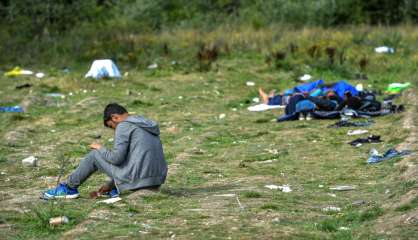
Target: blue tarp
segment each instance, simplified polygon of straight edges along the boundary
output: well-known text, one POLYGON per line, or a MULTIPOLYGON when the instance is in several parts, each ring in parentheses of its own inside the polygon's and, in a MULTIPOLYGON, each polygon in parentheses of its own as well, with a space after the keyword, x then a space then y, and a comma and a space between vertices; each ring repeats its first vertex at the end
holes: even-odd
POLYGON ((317 88, 320 88, 324 83, 325 82, 321 79, 314 82, 306 83, 295 87, 294 90, 296 92, 309 92, 317 88))

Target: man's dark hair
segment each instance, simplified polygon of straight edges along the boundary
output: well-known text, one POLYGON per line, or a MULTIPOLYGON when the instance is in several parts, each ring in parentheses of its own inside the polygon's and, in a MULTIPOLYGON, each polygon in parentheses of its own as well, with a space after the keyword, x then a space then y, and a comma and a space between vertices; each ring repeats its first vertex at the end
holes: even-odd
POLYGON ((108 127, 107 125, 107 121, 111 120, 111 115, 114 114, 121 114, 128 113, 126 109, 122 106, 116 103, 110 103, 105 107, 103 117, 104 122, 104 126, 108 127))

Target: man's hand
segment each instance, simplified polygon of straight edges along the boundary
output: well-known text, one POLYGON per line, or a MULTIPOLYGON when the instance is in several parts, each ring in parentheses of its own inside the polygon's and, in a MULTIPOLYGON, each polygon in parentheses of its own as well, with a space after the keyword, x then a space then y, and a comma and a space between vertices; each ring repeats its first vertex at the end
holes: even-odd
POLYGON ((92 143, 91 145, 90 143, 90 148, 93 149, 99 150, 102 146, 101 144, 97 143, 92 143))

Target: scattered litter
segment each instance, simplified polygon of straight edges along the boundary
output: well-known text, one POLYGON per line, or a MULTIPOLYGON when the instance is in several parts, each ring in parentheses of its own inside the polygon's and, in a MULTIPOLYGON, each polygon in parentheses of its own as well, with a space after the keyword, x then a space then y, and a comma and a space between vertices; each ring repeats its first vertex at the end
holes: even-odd
POLYGON ((52 225, 58 225, 65 224, 69 223, 69 220, 67 216, 63 216, 59 217, 51 218, 49 220, 49 224, 52 225))
POLYGON ((219 197, 234 197, 237 195, 235 194, 216 194, 218 195, 214 195, 212 196, 219 197))
POLYGON ((336 194, 330 193, 328 193, 326 194, 332 197, 336 198, 336 194))
POLYGON ((222 119, 226 117, 226 114, 223 113, 219 115, 219 119, 222 119))
POLYGON ((347 227, 339 227, 338 229, 344 231, 346 231, 351 230, 347 227))
POLYGON ((328 126, 328 128, 332 128, 349 127, 363 127, 370 126, 373 122, 372 120, 362 121, 358 121, 356 122, 350 121, 347 119, 343 119, 333 124, 328 126))
POLYGON ((113 138, 109 138, 108 141, 109 142, 113 142, 115 140, 113 138))
POLYGON ((69 96, 72 96, 74 94, 71 92, 70 91, 69 96))
POLYGON ((377 143, 382 142, 379 135, 371 135, 366 138, 358 138, 348 143, 351 145, 357 147, 361 146, 364 143, 377 143))
POLYGON ((256 104, 258 105, 251 106, 247 108, 249 111, 256 112, 268 110, 272 109, 285 108, 285 106, 281 105, 274 105, 260 104, 256 104))
POLYGON ((356 88, 356 90, 361 92, 362 91, 364 90, 363 84, 359 83, 361 84, 357 84, 355 88, 356 88))
POLYGON ((265 187, 272 190, 276 190, 279 189, 279 186, 275 185, 265 185, 265 187))
POLYGON ((60 93, 49 93, 45 94, 45 96, 50 97, 61 98, 65 98, 65 95, 60 93))
POLYGON ((257 97, 256 97, 252 99, 252 102, 259 103, 260 101, 261 100, 257 97))
POLYGON ((24 112, 23 108, 19 106, 0 106, 0 112, 13 112, 17 113, 24 112))
POLYGON ((55 133, 57 131, 53 129, 50 130, 51 133, 55 133))
POLYGON ((179 100, 183 99, 183 96, 179 96, 178 99, 181 99, 179 100))
POLYGON ((32 167, 36 167, 37 165, 38 160, 35 156, 32 156, 28 157, 22 160, 22 164, 25 166, 32 167))
POLYGON ((157 69, 158 68, 158 64, 156 63, 154 63, 150 65, 146 68, 151 69, 157 69))
POLYGON ((232 108, 232 111, 237 111, 237 108, 232 108))
POLYGON ((2 171, 1 170, 0 175, 6 175, 6 172, 2 171))
POLYGON ((347 133, 347 135, 351 136, 354 135, 359 135, 363 134, 368 133, 368 130, 358 129, 356 130, 349 130, 347 133))
POLYGON ((367 161, 368 164, 378 163, 379 162, 391 159, 397 157, 402 157, 408 155, 412 153, 413 152, 408 150, 400 151, 395 150, 397 149, 392 148, 388 150, 382 155, 380 155, 376 149, 372 149, 370 152, 370 156, 368 160, 367 161))
POLYGON ((322 211, 327 212, 340 212, 341 210, 341 208, 334 206, 329 206, 322 208, 322 211))
POLYGON ((389 47, 385 46, 381 46, 376 48, 375 47, 375 52, 378 53, 393 53, 395 52, 394 48, 389 47))
POLYGON ((97 79, 109 77, 110 78, 121 78, 121 75, 118 68, 111 59, 103 59, 101 60, 94 60, 89 71, 88 72, 85 76, 85 78, 87 78, 91 77, 97 79))
POLYGON ((45 74, 41 72, 39 72, 35 74, 35 77, 40 78, 38 79, 45 77, 45 74))
POLYGON ((264 164, 273 163, 275 161, 277 161, 277 159, 269 159, 271 160, 260 161, 256 162, 260 164, 264 164))
POLYGON ((331 190, 338 191, 344 191, 355 190, 356 188, 355 186, 345 185, 339 185, 337 186, 328 188, 331 190))
POLYGON ((22 69, 19 67, 15 67, 15 68, 5 73, 4 72, 4 76, 9 77, 13 77, 25 75, 32 75, 33 73, 32 71, 28 70, 22 69))
POLYGON ((319 188, 323 188, 325 186, 321 184, 322 185, 318 185, 319 188))
POLYGON ((284 185, 280 186, 274 185, 265 185, 265 187, 269 189, 274 190, 280 189, 283 192, 287 192, 285 193, 292 192, 292 188, 291 190, 290 185, 284 185))
POLYGON ((124 77, 128 77, 129 76, 129 72, 125 72, 123 75, 124 77))
POLYGON ((389 84, 385 91, 385 93, 390 94, 398 94, 400 93, 407 88, 410 87, 411 83, 409 82, 405 82, 407 83, 393 83, 389 84))
POLYGON ((99 203, 112 204, 122 200, 122 198, 118 197, 114 197, 116 198, 111 198, 104 200, 99 201, 96 203, 99 203))
POLYGON ((255 83, 251 81, 247 81, 246 84, 248 86, 255 86, 255 83))
POLYGON ((385 192, 385 194, 389 194, 391 192, 390 189, 386 189, 385 192))
POLYGON ((236 196, 236 199, 239 206, 242 211, 244 208, 244 207, 241 203, 238 196, 236 196))
POLYGON ((306 82, 304 81, 309 81, 312 77, 312 76, 308 74, 305 74, 299 78, 299 80, 303 81, 306 82))
POLYGON ((33 86, 33 85, 29 83, 26 83, 18 85, 14 88, 18 89, 29 88, 33 86))
POLYGON ((355 206, 359 206, 367 203, 366 202, 365 200, 357 200, 353 202, 352 205, 355 206))

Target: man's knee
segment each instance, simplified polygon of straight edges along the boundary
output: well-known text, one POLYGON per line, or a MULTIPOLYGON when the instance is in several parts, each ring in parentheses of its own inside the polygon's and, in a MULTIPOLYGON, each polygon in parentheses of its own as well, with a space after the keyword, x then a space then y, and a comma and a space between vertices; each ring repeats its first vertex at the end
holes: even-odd
POLYGON ((101 158, 100 154, 97 150, 93 150, 91 151, 86 155, 85 160, 90 162, 93 163, 97 163, 101 158))

